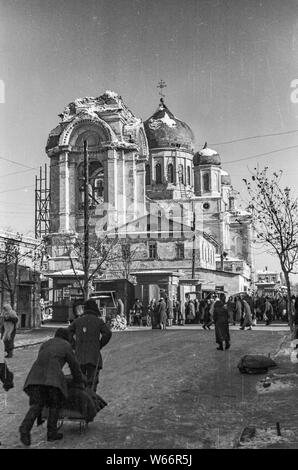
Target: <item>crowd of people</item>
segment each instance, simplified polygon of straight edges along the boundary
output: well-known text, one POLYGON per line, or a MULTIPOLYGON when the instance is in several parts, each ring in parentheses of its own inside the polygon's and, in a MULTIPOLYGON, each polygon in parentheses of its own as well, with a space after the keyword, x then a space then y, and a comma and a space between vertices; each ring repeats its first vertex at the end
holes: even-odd
MULTIPOLYGON (((213 317, 214 304, 219 298, 220 294, 214 293, 209 294, 201 300, 188 296, 183 308, 178 300, 174 296, 172 300, 166 295, 158 300, 152 299, 147 307, 137 298, 128 316, 128 326, 149 326, 163 329, 171 325, 201 324, 203 329, 210 329, 214 322, 213 317)), ((229 325, 239 325, 240 329, 245 329, 250 330, 258 323, 262 322, 268 326, 274 321, 289 322, 286 296, 273 297, 261 296, 253 296, 246 294, 231 296, 225 301, 228 312, 229 325)), ((295 305, 298 313, 298 301, 293 295, 293 312, 295 312, 295 305)))

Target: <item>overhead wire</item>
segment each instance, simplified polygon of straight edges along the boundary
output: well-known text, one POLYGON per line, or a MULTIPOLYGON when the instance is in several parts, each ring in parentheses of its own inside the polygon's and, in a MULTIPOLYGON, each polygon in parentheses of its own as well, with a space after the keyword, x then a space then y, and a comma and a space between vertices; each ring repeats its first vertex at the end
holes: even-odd
POLYGON ((296 133, 298 133, 298 129, 297 129, 290 131, 286 131, 278 133, 265 134, 240 138, 227 141, 220 142, 214 143, 209 144, 211 145, 222 145, 234 143, 239 142, 256 139, 261 138, 278 136, 291 134, 296 133))
MULTIPOLYGON (((212 143, 209 145, 223 145, 228 144, 250 140, 261 138, 271 137, 291 134, 298 133, 298 129, 293 130, 281 132, 279 133, 265 134, 246 137, 222 142, 212 143)), ((262 153, 234 160, 223 162, 225 164, 238 163, 236 162, 247 160, 264 156, 279 152, 281 151, 293 149, 298 147, 298 144, 293 146, 285 147, 267 152, 262 153)), ((19 165, 23 167, 27 168, 27 170, 9 173, 4 175, 0 175, 0 177, 4 177, 11 176, 18 174, 26 173, 26 172, 34 170, 38 170, 38 167, 34 167, 26 165, 16 161, 4 157, 0 157, 0 160, 2 160, 19 165)), ((58 162, 51 165, 51 167, 57 166, 61 164, 61 162, 58 162)))

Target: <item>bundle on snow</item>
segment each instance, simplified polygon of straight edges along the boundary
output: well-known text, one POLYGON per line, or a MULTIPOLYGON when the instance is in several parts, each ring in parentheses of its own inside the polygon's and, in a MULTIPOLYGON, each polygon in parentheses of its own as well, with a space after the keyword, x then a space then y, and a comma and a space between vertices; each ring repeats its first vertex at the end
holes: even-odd
POLYGON ((267 373, 269 368, 277 366, 276 362, 269 357, 261 355, 246 355, 242 357, 237 366, 241 373, 254 374, 258 374, 267 373))

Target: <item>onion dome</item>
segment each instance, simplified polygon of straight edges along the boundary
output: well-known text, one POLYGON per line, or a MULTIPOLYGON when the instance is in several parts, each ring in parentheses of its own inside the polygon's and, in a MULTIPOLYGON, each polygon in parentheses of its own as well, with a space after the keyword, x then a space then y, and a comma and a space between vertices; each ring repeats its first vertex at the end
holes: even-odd
POLYGON ((221 172, 221 184, 224 185, 231 185, 231 178, 228 172, 227 172, 223 170, 221 172))
POLYGON ((194 142, 194 135, 190 127, 185 123, 175 117, 165 104, 162 98, 161 98, 158 110, 148 119, 144 122, 144 126, 148 142, 149 148, 173 147, 185 149, 189 150, 193 150, 194 142))
POLYGON ((215 165, 220 166, 221 162, 220 157, 217 151, 211 149, 207 147, 207 142, 205 142, 205 144, 203 148, 199 151, 195 153, 194 160, 193 158, 194 165, 215 165))

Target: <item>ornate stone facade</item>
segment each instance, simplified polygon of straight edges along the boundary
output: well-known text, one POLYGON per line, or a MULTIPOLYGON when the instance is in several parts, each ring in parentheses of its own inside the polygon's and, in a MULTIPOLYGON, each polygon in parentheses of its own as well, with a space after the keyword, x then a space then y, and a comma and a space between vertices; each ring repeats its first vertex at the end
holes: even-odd
POLYGON ((229 276, 240 282, 229 283, 229 289, 237 291, 238 287, 248 288, 253 264, 251 245, 252 239, 250 214, 236 208, 235 195, 229 174, 221 168, 220 154, 206 146, 195 154, 193 133, 187 124, 175 117, 162 100, 156 112, 143 123, 126 106, 120 96, 108 90, 102 96, 81 98, 69 104, 59 116, 61 120, 58 126, 50 132, 46 148, 47 153, 51 161, 50 179, 51 204, 50 209, 51 271, 70 268, 63 251, 63 239, 70 234, 83 233, 84 220, 83 215, 84 199, 83 148, 84 140, 88 142, 89 165, 90 225, 91 232, 100 236, 116 227, 119 232, 124 232, 130 245, 139 245, 141 254, 132 261, 132 270, 141 282, 140 272, 150 272, 158 279, 158 273, 168 273, 168 291, 174 295, 178 293, 179 278, 191 277, 193 252, 195 246, 195 277, 203 283, 224 284, 229 276), (139 233, 139 237, 129 238, 130 232, 139 233), (243 268, 240 273, 238 260, 243 268), (221 276, 224 265, 226 272, 221 276), (167 227, 162 229, 165 220, 167 227))

